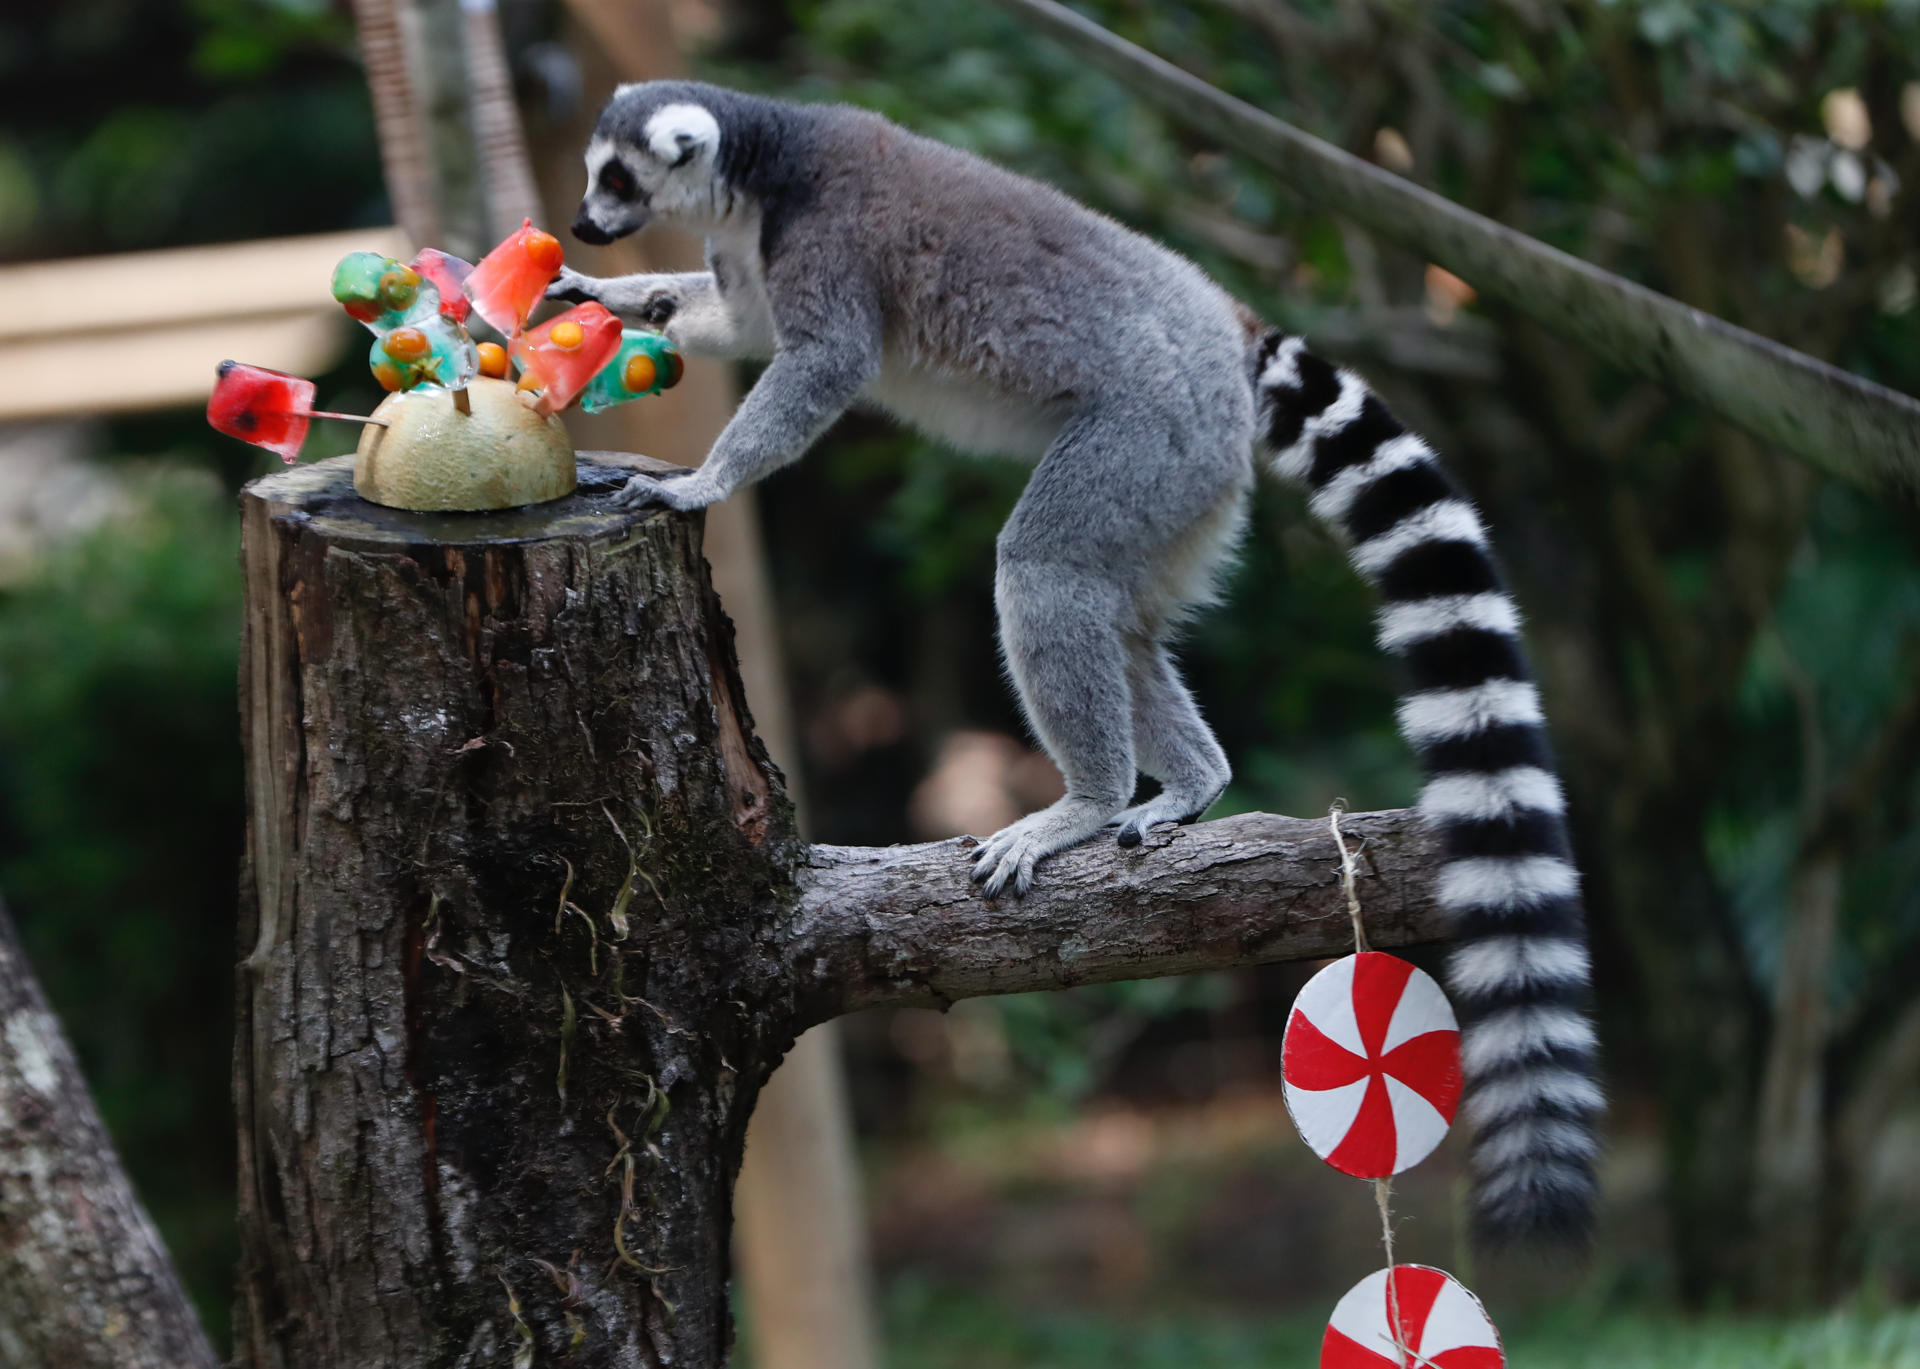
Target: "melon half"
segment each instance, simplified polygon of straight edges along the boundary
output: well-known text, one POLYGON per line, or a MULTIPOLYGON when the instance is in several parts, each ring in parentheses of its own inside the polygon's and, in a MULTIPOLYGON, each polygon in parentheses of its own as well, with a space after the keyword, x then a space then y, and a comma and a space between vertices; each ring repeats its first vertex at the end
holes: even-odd
POLYGON ((479 377, 467 389, 472 413, 459 413, 448 389, 424 388, 390 395, 372 414, 389 426, 367 425, 355 454, 354 485, 361 497, 386 506, 418 511, 472 511, 511 508, 561 498, 576 489, 575 452, 559 417, 537 415, 510 381, 479 377))

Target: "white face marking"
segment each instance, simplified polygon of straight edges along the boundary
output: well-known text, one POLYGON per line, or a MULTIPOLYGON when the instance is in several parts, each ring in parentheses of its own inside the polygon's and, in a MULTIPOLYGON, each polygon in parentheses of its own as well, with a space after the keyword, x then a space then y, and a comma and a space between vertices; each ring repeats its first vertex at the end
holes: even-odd
POLYGON ((711 159, 718 148, 720 133, 718 123, 707 109, 697 104, 678 103, 663 106, 648 119, 644 132, 648 147, 661 162, 671 168, 711 159))
POLYGON ((601 240, 587 235, 581 225, 589 225, 610 240, 627 234, 643 226, 650 216, 651 188, 644 179, 650 171, 657 180, 659 169, 651 157, 605 137, 594 137, 586 150, 587 183, 581 202, 576 228, 589 242, 601 240), (618 189, 610 189, 603 178, 611 165, 626 171, 623 179, 615 172, 618 189))
MULTIPOLYGON (((745 204, 715 174, 721 134, 716 118, 705 106, 686 102, 662 106, 648 117, 636 141, 602 135, 591 140, 586 151, 587 184, 576 229, 585 241, 596 242, 621 237, 656 219, 698 232, 711 232, 732 221, 745 204)), ((615 102, 643 87, 623 87, 615 102)))

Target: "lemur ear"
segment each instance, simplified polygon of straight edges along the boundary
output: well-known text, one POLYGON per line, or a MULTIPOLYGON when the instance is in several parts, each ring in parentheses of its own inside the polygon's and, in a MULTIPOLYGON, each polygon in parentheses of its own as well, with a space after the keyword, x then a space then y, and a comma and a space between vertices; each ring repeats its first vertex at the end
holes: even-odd
POLYGON ((675 104, 662 107, 648 120, 645 131, 648 148, 671 168, 684 167, 704 155, 710 156, 717 148, 720 134, 717 122, 706 108, 693 104, 675 104))

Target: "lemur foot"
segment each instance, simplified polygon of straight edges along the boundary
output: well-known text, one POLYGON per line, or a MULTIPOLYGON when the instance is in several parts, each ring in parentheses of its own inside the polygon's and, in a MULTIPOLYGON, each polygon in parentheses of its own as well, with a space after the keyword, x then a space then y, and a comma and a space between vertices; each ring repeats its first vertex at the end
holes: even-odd
POLYGON ((1098 832, 1113 810, 1108 806, 1069 796, 1004 828, 986 840, 975 853, 971 875, 989 897, 997 897, 1010 882, 1015 896, 1024 896, 1033 886, 1035 866, 1039 860, 1075 845, 1098 832))
POLYGON ((716 490, 696 472, 683 476, 663 479, 648 475, 634 475, 612 498, 612 502, 620 507, 636 509, 660 506, 675 511, 689 511, 703 508, 724 498, 723 493, 716 490))
POLYGON ((1118 846, 1129 848, 1139 845, 1150 827, 1162 823, 1186 823, 1195 819, 1210 805, 1211 799, 1199 803, 1191 796, 1162 793, 1113 817, 1104 825, 1118 828, 1116 839, 1118 846))

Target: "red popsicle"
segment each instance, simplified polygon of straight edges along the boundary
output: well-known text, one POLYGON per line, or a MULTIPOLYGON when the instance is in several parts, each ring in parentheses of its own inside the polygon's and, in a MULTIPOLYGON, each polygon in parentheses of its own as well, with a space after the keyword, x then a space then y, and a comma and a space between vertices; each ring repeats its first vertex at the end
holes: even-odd
POLYGON ((465 293, 483 319, 504 335, 511 336, 521 329, 562 265, 562 248, 557 238, 532 226, 530 219, 485 256, 465 282, 465 293))
POLYGON ((275 452, 288 465, 294 464, 314 417, 323 417, 386 427, 385 420, 313 409, 316 385, 309 380, 264 368, 227 360, 217 367, 217 380, 208 405, 207 418, 216 430, 275 452))
POLYGON ((207 409, 208 421, 216 430, 275 452, 285 463, 294 464, 309 429, 316 386, 311 380, 228 360, 219 364, 218 378, 207 409))
POLYGON ((476 268, 462 259, 431 248, 420 249, 411 267, 434 286, 440 296, 440 314, 450 322, 463 325, 471 312, 471 303, 464 294, 463 287, 476 268))
POLYGON ((544 391, 538 409, 550 415, 565 410, 620 348, 623 330, 619 319, 596 301, 575 306, 527 333, 516 335, 510 341, 512 356, 523 372, 523 386, 530 379, 544 391))

